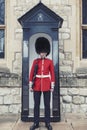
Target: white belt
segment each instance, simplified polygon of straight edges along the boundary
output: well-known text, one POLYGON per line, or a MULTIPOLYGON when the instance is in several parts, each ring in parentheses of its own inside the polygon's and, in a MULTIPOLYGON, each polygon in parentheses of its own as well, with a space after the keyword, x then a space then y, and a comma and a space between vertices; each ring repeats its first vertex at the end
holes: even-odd
POLYGON ((36 75, 37 78, 46 78, 50 77, 50 75, 36 75))

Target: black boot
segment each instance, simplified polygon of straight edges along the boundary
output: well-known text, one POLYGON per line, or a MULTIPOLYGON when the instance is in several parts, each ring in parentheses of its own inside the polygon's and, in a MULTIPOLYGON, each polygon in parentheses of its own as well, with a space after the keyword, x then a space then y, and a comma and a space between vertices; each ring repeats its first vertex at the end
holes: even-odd
POLYGON ((35 124, 35 122, 30 128, 30 130, 36 130, 34 129, 39 128, 39 124, 35 124))
POLYGON ((44 126, 46 126, 48 130, 52 130, 52 126, 48 123, 46 123, 46 125, 44 126))

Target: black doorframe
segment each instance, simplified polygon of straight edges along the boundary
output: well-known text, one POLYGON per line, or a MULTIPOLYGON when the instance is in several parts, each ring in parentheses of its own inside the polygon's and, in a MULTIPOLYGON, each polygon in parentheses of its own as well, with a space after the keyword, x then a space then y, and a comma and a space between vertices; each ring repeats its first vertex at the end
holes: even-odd
MULTIPOLYGON (((23 121, 33 121, 33 117, 30 117, 29 114, 29 89, 28 85, 29 69, 29 40, 32 35, 39 33, 44 33, 49 35, 52 39, 52 46, 53 50, 52 55, 52 59, 54 63, 55 76, 56 80, 55 86, 53 94, 53 112, 52 110, 53 116, 52 114, 51 121, 53 122, 60 121, 60 93, 59 76, 59 41, 58 34, 59 34, 58 30, 61 26, 63 21, 63 19, 61 18, 52 11, 45 6, 41 3, 40 2, 37 6, 20 18, 18 20, 21 24, 23 28, 23 36, 22 53, 22 102, 21 119, 23 121), (31 22, 29 18, 30 17, 31 19, 31 12, 32 14, 33 12, 32 17, 34 13, 34 18, 36 12, 40 12, 36 15, 38 18, 40 14, 42 18, 38 20, 42 20, 40 21, 35 21, 31 22), (49 13, 53 15, 48 15, 48 17, 46 15, 47 20, 48 18, 48 23, 47 21, 44 21, 45 14, 49 14, 49 13), (52 17, 53 16, 53 18, 50 18, 50 16, 52 17), (41 9, 40 10, 40 11, 37 10, 41 9), (27 19, 29 20, 26 20, 27 19)), ((40 117, 40 121, 44 121, 44 117, 40 117)), ((35 20, 38 19, 37 17, 35 20)), ((33 17, 32 18, 33 20, 33 17)))
MULTIPOLYGON (((22 73, 23 71, 22 75, 23 79, 22 77, 22 109, 21 118, 24 122, 25 120, 28 121, 33 121, 33 118, 31 117, 29 117, 29 99, 28 80, 29 72, 28 74, 29 70, 29 48, 27 47, 29 47, 28 43, 29 45, 29 40, 31 36, 38 33, 38 31, 36 32, 37 31, 33 32, 33 30, 31 35, 31 32, 29 30, 25 29, 23 29, 23 51, 22 62, 23 60, 22 65, 23 65, 22 68, 22 73)), ((42 30, 39 32, 44 33, 46 33, 51 36, 52 40, 52 47, 53 51, 52 53, 52 57, 54 64, 55 76, 56 80, 55 87, 53 95, 53 116, 51 117, 51 121, 60 121, 60 92, 59 77, 59 52, 58 47, 59 49, 58 44, 58 33, 56 29, 56 31, 52 30, 48 32, 47 33, 47 29, 45 32, 45 27, 43 32, 42 30)), ((41 119, 39 120, 44 121, 44 118, 42 117, 39 118, 41 119)))

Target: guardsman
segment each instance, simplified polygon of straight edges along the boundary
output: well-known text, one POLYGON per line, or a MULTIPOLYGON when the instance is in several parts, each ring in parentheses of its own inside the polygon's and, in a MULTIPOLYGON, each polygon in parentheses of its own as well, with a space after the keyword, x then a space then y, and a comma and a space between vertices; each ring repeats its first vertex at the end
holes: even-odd
POLYGON ((36 52, 40 55, 40 58, 35 59, 33 62, 30 73, 29 80, 29 87, 30 91, 33 91, 34 97, 34 123, 30 128, 30 130, 33 130, 39 127, 39 120, 40 108, 40 104, 41 94, 43 93, 44 100, 45 116, 45 126, 46 126, 48 130, 52 130, 52 126, 50 124, 50 95, 52 91, 53 93, 55 83, 55 79, 54 68, 53 62, 52 60, 47 58, 47 54, 48 56, 50 52, 50 44, 47 38, 43 37, 38 37, 40 38, 37 38, 35 45, 36 52), (34 81, 34 85, 32 89, 32 84, 34 73, 35 65, 38 65, 37 73, 36 73, 34 81))

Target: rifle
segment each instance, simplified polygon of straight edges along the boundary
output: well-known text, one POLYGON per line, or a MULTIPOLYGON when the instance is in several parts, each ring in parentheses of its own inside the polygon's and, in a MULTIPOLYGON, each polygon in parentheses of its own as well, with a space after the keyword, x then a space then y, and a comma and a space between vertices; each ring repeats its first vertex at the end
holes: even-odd
POLYGON ((34 73, 32 83, 32 88, 34 88, 34 85, 37 72, 38 68, 38 64, 36 64, 34 68, 34 73))

